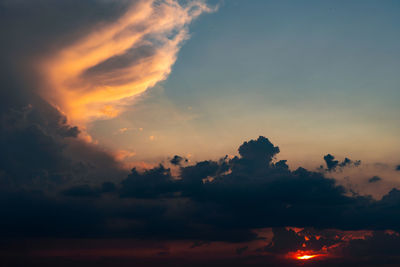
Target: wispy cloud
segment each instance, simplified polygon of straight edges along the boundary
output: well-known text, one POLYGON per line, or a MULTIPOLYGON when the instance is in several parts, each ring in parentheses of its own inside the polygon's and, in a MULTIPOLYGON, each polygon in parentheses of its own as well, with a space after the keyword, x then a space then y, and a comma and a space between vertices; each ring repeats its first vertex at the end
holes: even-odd
POLYGON ((170 74, 172 66, 176 60, 178 52, 183 42, 189 37, 188 30, 188 24, 203 13, 214 11, 204 1, 200 0, 187 1, 184 5, 175 0, 140 0, 132 4, 125 14, 112 23, 99 25, 98 29, 57 52, 48 56, 40 63, 45 85, 42 91, 42 96, 65 113, 71 122, 83 127, 87 122, 101 118, 109 118, 117 116, 126 104, 134 97, 163 80, 170 74))

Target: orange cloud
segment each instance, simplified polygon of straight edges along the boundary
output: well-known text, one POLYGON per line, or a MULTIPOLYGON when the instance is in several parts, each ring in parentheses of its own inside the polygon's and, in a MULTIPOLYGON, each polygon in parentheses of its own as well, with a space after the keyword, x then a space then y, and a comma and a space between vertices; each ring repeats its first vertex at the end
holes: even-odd
POLYGON ((114 155, 117 160, 120 161, 124 160, 128 158, 134 157, 137 154, 133 151, 123 150, 118 150, 114 152, 114 155))
POLYGON ((188 32, 187 27, 190 22, 204 12, 213 11, 201 0, 193 0, 184 5, 179 4, 177 0, 140 0, 131 5, 124 15, 111 24, 105 25, 69 46, 63 48, 55 54, 49 56, 41 62, 39 68, 44 78, 45 88, 41 93, 43 97, 66 114, 71 122, 83 127, 92 120, 116 117, 132 99, 157 83, 167 78, 175 61, 182 42, 188 38, 188 32))

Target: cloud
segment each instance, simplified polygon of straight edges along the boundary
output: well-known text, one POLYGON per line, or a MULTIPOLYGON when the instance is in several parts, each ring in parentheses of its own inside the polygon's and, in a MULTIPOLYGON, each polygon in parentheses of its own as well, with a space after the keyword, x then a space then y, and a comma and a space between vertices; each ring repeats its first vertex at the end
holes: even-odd
POLYGON ((130 96, 167 77, 181 45, 188 37, 188 26, 190 22, 204 12, 212 11, 203 1, 195 1, 181 2, 169 0, 162 1, 132 0, 114 1, 92 0, 87 1, 69 0, 52 1, 46 0, 35 2, 22 0, 20 1, 1 1, 0 23, 7 26, 2 28, 1 57, 0 97, 2 101, 0 108, 0 143, 2 147, 0 154, 0 182, 3 186, 19 188, 22 186, 47 192, 52 190, 56 187, 90 183, 97 187, 107 179, 113 182, 119 181, 128 173, 118 161, 135 155, 133 151, 125 150, 111 152, 84 140, 90 140, 85 131, 85 125, 92 113, 113 116, 119 112, 119 106, 122 102, 121 89, 125 84, 130 96), (95 97, 107 91, 116 98, 100 100, 95 97), (80 111, 72 117, 68 110, 76 105, 80 111), (83 127, 77 127, 74 121, 83 127), (113 80, 107 79, 112 74, 113 80), (89 100, 89 104, 82 99, 89 100))
POLYGON ((378 176, 373 176, 372 178, 368 179, 368 182, 371 183, 375 183, 381 181, 383 181, 381 180, 383 179, 378 176))
MULTIPOLYGON (((346 157, 342 162, 339 162, 337 159, 336 161, 334 155, 328 154, 324 156, 324 160, 326 164, 327 168, 325 170, 327 172, 340 171, 345 167, 358 167, 361 163, 361 161, 359 160, 353 161, 346 157)), ((323 165, 322 167, 321 165, 319 169, 324 170, 323 165)))
POLYGON ((185 161, 183 162, 188 162, 188 159, 185 158, 177 155, 175 155, 170 161, 171 164, 176 165, 181 165, 182 162, 185 161))
POLYGON ((280 152, 279 147, 275 147, 267 138, 261 136, 256 140, 252 140, 244 143, 239 147, 238 151, 243 160, 247 160, 256 162, 260 161, 265 164, 270 163, 275 155, 280 152))
POLYGON ((133 151, 123 150, 118 150, 114 152, 114 154, 115 158, 119 161, 121 161, 128 158, 134 157, 137 154, 133 151))
MULTIPOLYGON (((119 184, 117 179, 104 180, 93 177, 90 183, 75 182, 69 187, 59 185, 59 195, 47 196, 49 192, 44 194, 49 202, 79 205, 82 198, 91 198, 96 208, 91 211, 97 213, 97 227, 103 227, 100 235, 119 235, 128 232, 133 236, 144 238, 198 239, 208 241, 221 240, 234 242, 257 239, 254 229, 260 228, 293 226, 302 227, 329 228, 347 230, 382 230, 389 229, 398 230, 399 220, 400 195, 399 190, 393 189, 380 200, 375 200, 368 196, 353 195, 337 184, 334 179, 328 178, 322 173, 309 171, 303 168, 291 171, 284 160, 278 161, 274 159, 280 149, 263 136, 258 139, 245 142, 239 147, 239 156, 232 158, 224 157, 216 161, 208 160, 186 166, 180 166, 179 174, 176 178, 171 174, 171 170, 161 165, 140 172, 135 169, 119 184), (154 208, 159 210, 156 216, 153 212, 154 208), (103 196, 107 194, 113 198, 103 196)), ((87 167, 76 169, 80 176, 88 172, 87 167)), ((73 232, 80 233, 79 227, 73 232)), ((83 155, 84 159, 92 157, 83 155)))
MULTIPOLYGON (((2 101, 0 107, 0 143, 2 147, 0 154, 0 183, 9 187, 19 187, 23 185, 29 189, 52 190, 60 185, 81 183, 85 181, 96 181, 100 184, 106 179, 119 180, 127 173, 114 158, 113 154, 100 147, 83 142, 85 129, 72 124, 66 113, 57 108, 54 102, 50 103, 38 95, 43 87, 42 78, 37 75, 38 66, 51 55, 59 55, 60 47, 69 47, 99 29, 116 22, 138 1, 68 0, 50 1, 52 0, 32 1, 0 1, 1 10, 0 23, 4 26, 1 31, 2 39, 0 52, 1 60, 0 97, 2 101)), ((46 88, 53 92, 57 88, 46 88)), ((126 152, 123 156, 129 156, 126 152)))
POLYGON ((344 247, 343 252, 346 256, 355 259, 360 259, 366 262, 371 262, 382 263, 382 258, 386 262, 394 264, 398 263, 400 259, 398 252, 396 249, 400 244, 400 238, 399 234, 394 232, 388 231, 375 231, 372 236, 368 236, 364 239, 355 239, 350 241, 348 245, 344 247))
POLYGON ((204 12, 213 11, 201 0, 189 1, 181 5, 177 0, 150 1, 139 0, 132 3, 125 13, 113 21, 101 24, 83 37, 55 52, 39 62, 45 89, 40 93, 43 97, 66 114, 73 123, 84 126, 86 122, 96 119, 114 117, 118 115, 126 104, 135 96, 143 92, 157 83, 167 78, 176 59, 179 50, 182 44, 189 36, 187 27, 190 22, 204 12))
POLYGON ((66 117, 45 101, 33 93, 26 92, 23 87, 3 83, 3 89, 11 93, 4 94, 4 104, 0 110, 0 144, 2 148, 0 152, 0 182, 4 188, 18 188, 25 187, 31 190, 35 189, 49 191, 64 184, 69 184, 88 179, 92 181, 96 180, 101 183, 105 179, 123 177, 126 173, 112 155, 98 147, 87 143, 77 138, 80 131, 77 127, 68 124, 66 117), (18 93, 13 96, 13 92, 18 93))
POLYGON ((66 196, 79 197, 93 197, 98 196, 98 193, 94 190, 87 184, 84 185, 74 186, 63 191, 62 190, 62 194, 66 196))
POLYGON ((116 191, 116 185, 112 182, 107 181, 102 183, 101 186, 95 187, 92 186, 88 184, 85 184, 75 185, 61 191, 60 193, 65 196, 74 197, 81 197, 96 198, 101 196, 101 194, 112 193, 116 191))
POLYGON ((215 226, 220 235, 225 231, 246 232, 256 228, 294 225, 301 227, 335 228, 349 230, 372 229, 390 229, 399 230, 395 222, 398 215, 397 208, 400 204, 398 196, 398 190, 394 189, 378 201, 368 196, 353 195, 343 187, 337 184, 334 179, 328 178, 321 173, 309 171, 301 167, 294 171, 290 171, 284 160, 278 161, 272 160, 280 150, 264 137, 246 142, 239 148, 240 157, 230 159, 226 157, 216 161, 209 160, 180 168, 180 175, 176 178, 171 177, 169 170, 161 166, 140 174, 133 172, 133 176, 138 178, 125 180, 131 185, 123 187, 125 197, 139 198, 158 197, 165 199, 175 200, 183 197, 190 201, 185 204, 192 210, 192 214, 198 223, 215 226), (159 177, 149 181, 150 173, 159 177))
POLYGON ((236 250, 236 254, 240 255, 243 254, 247 249, 248 251, 248 246, 243 246, 245 247, 241 247, 236 250))
POLYGON ((302 228, 294 230, 290 228, 273 228, 274 235, 272 241, 263 249, 276 255, 284 255, 289 258, 295 259, 296 255, 311 254, 318 255, 316 262, 312 262, 313 266, 386 266, 385 264, 389 264, 388 266, 393 266, 398 265, 400 259, 398 254, 395 249, 400 241, 400 237, 398 233, 391 231, 343 231, 332 229, 324 229, 302 228))
POLYGON ((290 251, 296 251, 302 248, 303 243, 304 244, 305 240, 304 236, 301 235, 297 233, 293 230, 292 229, 280 228, 274 228, 273 231, 273 237, 272 241, 269 245, 265 247, 265 250, 271 252, 276 252, 284 254, 290 251))
MULTIPOLYGON (((309 250, 323 254, 351 258, 348 254, 356 255, 357 247, 364 246, 379 236, 378 232, 389 229, 399 231, 400 190, 393 189, 380 200, 376 200, 371 197, 352 194, 323 173, 310 171, 300 167, 292 172, 284 160, 276 160, 280 149, 263 136, 243 143, 238 149, 239 155, 233 158, 223 157, 218 160, 206 160, 189 165, 179 166, 179 176, 173 176, 171 170, 161 165, 141 171, 134 169, 123 180, 114 179, 111 171, 108 180, 99 179, 91 169, 99 165, 106 166, 107 157, 95 151, 87 155, 81 154, 82 159, 99 158, 91 164, 74 164, 69 162, 76 159, 66 158, 62 148, 58 151, 60 158, 52 156, 53 160, 63 162, 67 159, 66 168, 74 167, 69 176, 82 178, 53 183, 51 190, 46 190, 41 186, 35 188, 31 180, 13 187, 2 187, 0 214, 3 219, 0 223, 0 235, 10 238, 30 238, 34 237, 59 238, 63 237, 82 238, 124 238, 168 240, 187 240, 205 243, 220 241, 239 243, 233 254, 242 257, 256 252, 248 244, 262 239, 257 229, 272 228, 273 236, 272 241, 259 248, 257 253, 266 253, 278 262, 291 253, 309 250), (374 238, 365 238, 375 231, 374 238), (301 227, 299 231, 286 226, 301 227), (364 240, 351 242, 355 238, 364 240), (359 238, 358 232, 365 233, 359 238)), ((39 167, 55 177, 65 167, 57 167, 53 170, 47 166, 35 163, 39 167)), ((17 176, 13 176, 11 171, 5 169, 8 177, 15 180, 17 176)), ((45 147, 52 148, 53 144, 42 141, 45 147)), ((32 140, 39 142, 40 138, 33 136, 32 140)), ((76 140, 75 136, 66 139, 76 140)), ((67 137, 57 137, 63 140, 67 137)), ((327 257, 324 262, 331 260, 327 257)))
POLYGON ((136 169, 132 169, 131 173, 128 176, 122 183, 121 193, 121 197, 151 198, 158 198, 173 192, 174 187, 171 174, 169 169, 164 168, 161 164, 160 166, 147 170, 143 173, 139 173, 136 169))

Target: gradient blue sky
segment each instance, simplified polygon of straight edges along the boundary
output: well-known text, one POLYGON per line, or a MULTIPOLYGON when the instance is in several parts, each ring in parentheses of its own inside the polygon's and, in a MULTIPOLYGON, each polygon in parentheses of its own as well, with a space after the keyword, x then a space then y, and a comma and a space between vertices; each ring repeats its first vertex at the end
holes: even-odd
POLYGON ((89 132, 104 146, 136 152, 131 161, 149 161, 177 154, 190 156, 196 160, 236 153, 236 148, 244 140, 262 135, 269 137, 272 142, 280 146, 282 158, 288 158, 293 165, 318 163, 326 153, 332 153, 340 157, 348 156, 370 162, 383 162, 395 164, 400 152, 400 75, 400 33, 400 3, 396 1, 269 1, 261 0, 239 1, 232 0, 220 2, 218 11, 202 16, 190 26, 191 37, 180 50, 178 58, 168 79, 148 91, 124 114, 111 120, 93 122, 89 132))

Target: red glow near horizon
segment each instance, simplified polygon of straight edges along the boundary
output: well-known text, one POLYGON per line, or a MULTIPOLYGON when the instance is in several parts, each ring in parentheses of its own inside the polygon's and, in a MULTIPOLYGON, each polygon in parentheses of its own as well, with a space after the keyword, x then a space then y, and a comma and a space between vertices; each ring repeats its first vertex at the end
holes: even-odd
POLYGON ((319 256, 321 255, 298 255, 300 256, 296 256, 296 259, 302 260, 306 260, 314 258, 319 256))
POLYGON ((323 254, 317 254, 316 252, 312 251, 301 251, 299 250, 295 252, 291 252, 286 255, 287 258, 299 260, 305 261, 306 260, 314 259, 318 257, 319 258, 327 255, 323 254))

